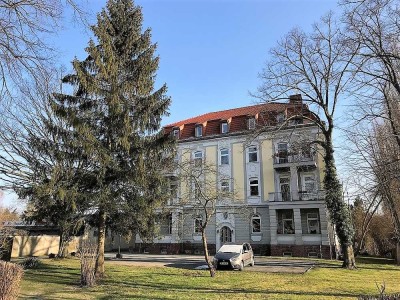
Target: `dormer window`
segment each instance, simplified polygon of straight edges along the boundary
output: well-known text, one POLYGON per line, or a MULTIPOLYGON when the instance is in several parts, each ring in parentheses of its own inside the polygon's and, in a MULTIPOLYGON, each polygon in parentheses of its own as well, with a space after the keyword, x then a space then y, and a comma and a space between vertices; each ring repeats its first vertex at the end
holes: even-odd
POLYGON ((172 132, 172 136, 177 139, 179 139, 179 130, 180 132, 179 128, 174 128, 172 132))
POLYGON ((203 136, 203 127, 200 123, 200 125, 196 125, 195 130, 195 135, 196 137, 200 137, 203 136))
POLYGON ((229 131, 228 123, 226 122, 222 122, 221 125, 221 132, 222 134, 230 132, 229 131))
POLYGON ((276 118, 278 124, 280 124, 284 122, 285 120, 285 114, 283 113, 279 113, 276 118))
POLYGON ((256 126, 256 122, 255 118, 249 118, 248 121, 248 129, 250 130, 254 130, 256 126))

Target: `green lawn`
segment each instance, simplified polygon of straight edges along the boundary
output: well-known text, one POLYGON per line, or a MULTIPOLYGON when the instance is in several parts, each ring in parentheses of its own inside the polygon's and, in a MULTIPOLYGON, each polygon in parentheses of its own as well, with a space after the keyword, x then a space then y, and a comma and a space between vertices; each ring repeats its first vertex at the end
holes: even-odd
POLYGON ((275 274, 246 271, 222 271, 217 273, 217 277, 210 279, 208 271, 200 271, 171 268, 151 268, 116 265, 111 262, 106 262, 106 270, 107 276, 101 285, 91 288, 82 288, 78 286, 79 276, 79 261, 75 259, 56 260, 44 259, 39 269, 27 270, 23 280, 19 299, 189 299, 193 300, 200 299, 354 299, 361 294, 377 294, 376 284, 386 283, 386 293, 400 293, 400 267, 390 264, 385 260, 364 259, 359 261, 357 270, 352 271, 340 269, 340 262, 321 261, 324 265, 313 269, 304 274, 275 274))

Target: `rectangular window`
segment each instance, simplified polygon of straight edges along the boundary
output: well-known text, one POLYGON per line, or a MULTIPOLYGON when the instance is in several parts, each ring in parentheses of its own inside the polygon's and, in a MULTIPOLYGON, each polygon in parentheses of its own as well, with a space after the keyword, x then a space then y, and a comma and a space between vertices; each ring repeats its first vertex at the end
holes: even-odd
POLYGON ((253 216, 252 219, 252 233, 260 233, 261 231, 261 218, 257 215, 258 216, 253 216))
POLYGON ((295 233, 294 224, 293 214, 293 210, 277 210, 277 214, 278 224, 277 233, 280 234, 293 234, 295 233))
POLYGON ((259 194, 259 192, 258 179, 254 178, 251 178, 249 181, 250 191, 250 195, 253 196, 258 196, 259 194))
POLYGON ((277 123, 280 124, 284 122, 285 120, 285 115, 284 113, 280 113, 279 115, 278 113, 276 120, 277 118, 277 123))
POLYGON ((202 132, 203 126, 201 125, 196 125, 195 130, 195 136, 197 137, 201 137, 203 135, 202 132))
POLYGON ((201 199, 201 188, 199 184, 200 183, 195 183, 194 190, 194 196, 195 200, 197 200, 201 199))
POLYGON ((194 154, 194 163, 195 167, 200 167, 202 166, 203 156, 202 151, 196 151, 194 154))
POLYGON ((202 227, 202 218, 200 217, 196 217, 194 221, 194 232, 197 233, 201 233, 202 229, 201 231, 202 227))
POLYGON ((288 161, 288 144, 286 143, 279 143, 278 146, 278 163, 287 163, 288 161))
POLYGON ((170 196, 171 200, 179 198, 178 197, 178 189, 177 182, 175 181, 171 181, 170 184, 170 196))
POLYGON ((307 213, 307 226, 308 234, 319 234, 320 232, 319 220, 318 213, 307 213))
POLYGON ((315 192, 315 176, 312 174, 306 174, 308 175, 303 175, 303 191, 310 194, 314 192, 315 192))
POLYGON ((179 129, 173 129, 173 137, 177 139, 179 139, 179 129))
POLYGON ((291 201, 290 184, 290 178, 285 176, 281 176, 279 177, 279 181, 280 195, 281 201, 291 201))
POLYGON ((223 165, 228 165, 229 163, 229 150, 227 149, 221 149, 220 152, 220 164, 223 165))
POLYGON ((256 146, 252 146, 248 148, 248 161, 251 162, 257 162, 258 160, 258 153, 257 148, 256 146))
POLYGON ((250 130, 254 130, 256 126, 256 122, 255 118, 249 118, 248 121, 248 129, 250 130))
POLYGON ((227 122, 223 122, 222 124, 221 122, 221 133, 228 133, 229 129, 228 127, 228 123, 227 122))
POLYGON ((222 180, 221 183, 221 192, 225 193, 229 193, 230 191, 230 185, 229 180, 222 180))
POLYGON ((158 223, 159 221, 157 221, 155 222, 159 224, 160 228, 160 234, 163 235, 171 235, 172 233, 172 214, 169 214, 163 217, 159 216, 161 217, 161 221, 162 222, 158 223))

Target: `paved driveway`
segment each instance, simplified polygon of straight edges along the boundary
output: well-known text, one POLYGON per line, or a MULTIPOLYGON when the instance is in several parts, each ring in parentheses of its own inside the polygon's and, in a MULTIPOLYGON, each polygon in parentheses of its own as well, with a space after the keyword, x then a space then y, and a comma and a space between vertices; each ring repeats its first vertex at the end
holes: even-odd
MULTIPOLYGON (((156 267, 170 267, 190 269, 194 269, 205 265, 204 257, 199 255, 194 256, 192 255, 164 255, 142 254, 138 254, 122 253, 124 258, 120 259, 115 258, 116 253, 106 253, 106 258, 110 263, 117 264, 137 266, 156 267)), ((313 266, 317 264, 315 261, 305 260, 286 259, 265 257, 266 256, 255 256, 255 267, 246 267, 244 271, 252 271, 274 273, 296 273, 301 274, 306 272, 312 268, 313 266)))

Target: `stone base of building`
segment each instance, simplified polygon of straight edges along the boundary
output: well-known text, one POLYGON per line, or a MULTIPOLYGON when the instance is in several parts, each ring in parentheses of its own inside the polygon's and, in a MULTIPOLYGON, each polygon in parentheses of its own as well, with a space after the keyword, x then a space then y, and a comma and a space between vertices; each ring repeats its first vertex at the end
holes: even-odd
MULTIPOLYGON (((255 255, 268 256, 281 256, 304 257, 331 259, 330 247, 325 245, 280 245, 258 244, 251 244, 255 255)), ((163 254, 176 255, 176 254, 199 255, 204 255, 203 245, 199 243, 183 242, 185 243, 156 243, 152 244, 136 243, 134 247, 128 250, 131 252, 136 253, 163 254)), ((216 252, 216 244, 208 244, 208 250, 210 255, 214 255, 216 252)), ((122 249, 125 251, 129 249, 122 249)))
MULTIPOLYGON (((204 255, 204 252, 202 243, 196 243, 187 242, 183 243, 153 243, 155 244, 136 243, 132 249, 129 249, 130 252, 137 253, 162 254, 177 254, 200 255, 204 255)), ((208 244, 208 250, 210 255, 214 255, 216 252, 216 244, 208 244)))
POLYGON ((311 257, 329 259, 331 258, 330 247, 325 245, 271 245, 271 256, 281 256, 304 257, 311 257))

